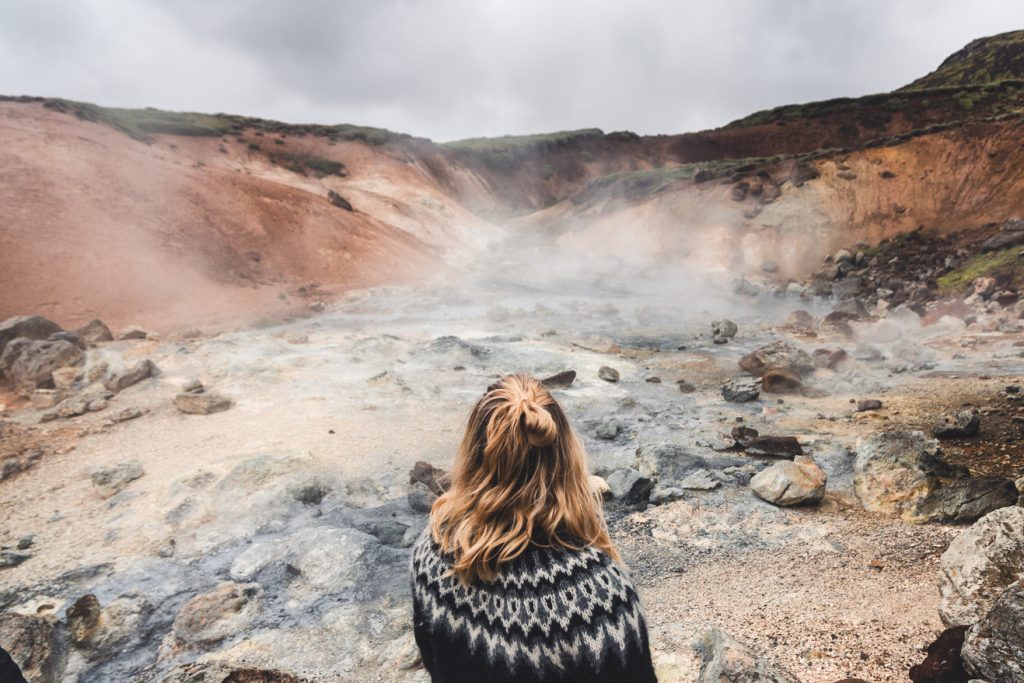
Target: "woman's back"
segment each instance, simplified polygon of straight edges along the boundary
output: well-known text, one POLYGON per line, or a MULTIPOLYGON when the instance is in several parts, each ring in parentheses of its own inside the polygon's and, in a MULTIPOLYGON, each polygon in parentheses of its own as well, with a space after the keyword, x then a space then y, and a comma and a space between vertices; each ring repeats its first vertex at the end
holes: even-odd
POLYGON ((426 666, 436 683, 459 682, 629 682, 646 683, 655 680, 650 658, 645 624, 635 589, 621 567, 605 553, 589 546, 577 551, 533 546, 501 567, 494 582, 464 586, 451 570, 451 557, 445 557, 427 532, 413 548, 412 561, 415 634, 426 666))

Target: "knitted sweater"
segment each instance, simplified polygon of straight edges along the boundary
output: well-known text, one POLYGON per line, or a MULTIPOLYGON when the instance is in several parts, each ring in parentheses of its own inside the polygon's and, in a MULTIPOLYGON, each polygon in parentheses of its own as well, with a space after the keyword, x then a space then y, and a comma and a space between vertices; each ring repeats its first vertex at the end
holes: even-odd
POLYGON ((576 552, 532 546, 514 560, 502 565, 494 583, 481 582, 467 588, 450 572, 452 557, 443 555, 428 532, 414 545, 411 561, 415 635, 424 663, 434 683, 656 683, 649 650, 646 626, 635 589, 624 570, 603 552, 589 546, 576 552))

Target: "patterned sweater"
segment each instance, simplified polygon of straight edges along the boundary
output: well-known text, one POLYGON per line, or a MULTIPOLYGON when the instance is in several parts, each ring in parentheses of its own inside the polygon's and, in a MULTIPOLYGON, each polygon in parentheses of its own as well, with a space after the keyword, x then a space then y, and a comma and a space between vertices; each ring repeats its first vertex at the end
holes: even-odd
POLYGON ((413 547, 411 562, 415 635, 424 663, 434 683, 656 683, 649 650, 646 626, 636 591, 624 570, 602 551, 588 547, 576 552, 533 546, 514 560, 502 566, 494 583, 480 583, 467 588, 450 571, 452 557, 442 555, 428 532, 413 547))

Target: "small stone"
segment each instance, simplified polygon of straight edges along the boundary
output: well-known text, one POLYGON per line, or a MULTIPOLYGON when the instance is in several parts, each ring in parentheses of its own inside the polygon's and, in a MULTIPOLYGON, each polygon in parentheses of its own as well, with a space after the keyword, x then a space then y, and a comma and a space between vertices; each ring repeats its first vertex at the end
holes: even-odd
POLYGON ((613 368, 608 366, 601 366, 598 371, 598 377, 603 380, 613 383, 619 382, 620 377, 619 372, 613 368))
POLYGON ((755 380, 746 378, 738 378, 725 383, 722 387, 721 392, 723 398, 728 402, 741 403, 748 402, 757 399, 760 393, 759 385, 755 380))
POLYGON ((676 382, 680 391, 687 394, 692 393, 696 391, 696 387, 685 379, 680 379, 676 382))
POLYGON ((541 384, 548 389, 565 389, 571 386, 576 377, 577 373, 573 370, 567 370, 541 380, 541 384))
POLYGON ((632 504, 641 503, 648 499, 655 483, 635 469, 628 467, 615 470, 609 475, 606 481, 614 498, 626 504, 632 504))
POLYGON ((174 399, 174 406, 182 413, 207 415, 228 410, 233 404, 232 399, 213 392, 198 393, 194 392, 181 392, 174 399))
POLYGON ((691 490, 712 490, 717 488, 722 484, 708 469, 700 469, 693 472, 678 482, 677 486, 682 489, 691 490))
POLYGON ((144 476, 145 472, 140 462, 136 460, 123 462, 111 467, 103 467, 94 469, 90 476, 93 484, 104 498, 110 497, 122 490, 130 483, 144 476))
POLYGON ((148 334, 144 329, 136 326, 130 326, 125 328, 117 335, 117 339, 122 341, 127 340, 143 340, 147 338, 148 334))
POLYGON ((877 410, 882 408, 882 402, 877 399, 859 399, 856 404, 856 412, 861 412, 877 410))
POLYGON ((182 385, 181 390, 183 392, 196 392, 194 393, 202 392, 204 389, 203 383, 199 379, 195 378, 188 381, 182 385))
POLYGON ((606 421, 599 425, 596 431, 596 435, 599 439, 606 440, 614 440, 618 435, 620 431, 620 425, 614 421, 606 421))
POLYGON ((738 332, 738 326, 730 320, 725 319, 716 320, 711 323, 711 333, 716 342, 721 339, 727 341, 735 337, 738 332))
POLYGON ((20 552, 5 550, 0 550, 0 568, 6 568, 18 566, 32 557, 32 554, 27 552, 20 552))
POLYGON ((940 439, 971 437, 978 433, 980 424, 980 417, 975 411, 962 410, 950 415, 944 416, 939 424, 933 428, 933 435, 940 439))
POLYGON ((111 375, 104 382, 104 386, 110 391, 118 393, 131 386, 143 380, 158 374, 158 370, 155 364, 149 359, 144 359, 137 362, 129 369, 122 372, 111 375))

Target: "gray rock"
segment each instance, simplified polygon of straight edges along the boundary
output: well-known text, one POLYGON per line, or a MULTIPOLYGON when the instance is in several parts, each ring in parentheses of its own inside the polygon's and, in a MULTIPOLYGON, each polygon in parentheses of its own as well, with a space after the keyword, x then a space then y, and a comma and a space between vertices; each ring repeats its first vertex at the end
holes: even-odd
POLYGON ((191 391, 177 394, 174 400, 175 408, 184 413, 205 415, 224 411, 229 409, 233 404, 233 400, 215 392, 197 392, 191 391))
POLYGON ((565 389, 570 387, 578 374, 573 370, 567 370, 545 378, 540 383, 545 387, 549 389, 565 389))
POLYGON ((619 372, 609 366, 601 366, 598 371, 598 377, 603 380, 614 383, 618 382, 620 378, 619 372))
POLYGON ((944 417, 933 429, 933 435, 941 439, 970 437, 976 435, 980 426, 980 417, 975 411, 963 410, 944 417))
POLYGON ((699 490, 704 491, 713 490, 719 487, 721 483, 708 469, 700 469, 693 472, 680 480, 676 486, 681 489, 688 490, 699 490))
POLYGON ((89 346, 94 346, 99 343, 104 342, 113 341, 114 337, 108 326, 98 319, 94 319, 87 324, 76 330, 75 332, 82 341, 89 346))
POLYGON ((798 455, 793 461, 780 461, 761 471, 751 479, 750 486, 754 493, 763 500, 781 506, 789 506, 818 503, 824 496, 827 482, 827 475, 811 457, 798 455))
POLYGON ((176 637, 181 643, 194 646, 203 646, 218 642, 229 636, 242 632, 251 624, 259 610, 260 588, 258 584, 241 584, 233 582, 223 582, 212 591, 195 596, 183 605, 174 619, 173 630, 176 637))
POLYGON ((988 612, 996 600, 1009 585, 1024 578, 1024 508, 1014 506, 1001 508, 981 518, 955 538, 940 559, 940 599, 939 612, 943 622, 948 626, 970 625, 979 622, 988 612))
POLYGON ((143 380, 158 374, 157 366, 150 359, 144 359, 135 363, 133 367, 122 372, 110 375, 104 382, 104 386, 111 392, 118 393, 131 386, 143 380))
POLYGON ((67 366, 78 366, 84 362, 84 353, 76 346, 66 341, 34 341, 23 343, 14 339, 8 346, 0 360, 0 367, 5 367, 8 375, 18 391, 26 396, 36 389, 54 387, 52 375, 54 371, 67 366))
POLYGON ((429 513, 433 504, 439 496, 425 484, 421 482, 416 482, 411 485, 407 495, 407 501, 411 509, 417 512, 424 513, 429 513))
POLYGON ((969 629, 961 653, 966 670, 976 677, 989 681, 1024 682, 1024 581, 1019 580, 1006 588, 981 620, 969 629))
POLYGON ((634 466, 640 474, 655 481, 668 485, 678 482, 696 471, 709 468, 708 461, 703 457, 690 453, 681 445, 669 443, 642 444, 635 452, 634 466))
POLYGON ((20 669, 25 678, 33 683, 55 683, 60 680, 64 664, 64 658, 54 620, 41 616, 29 616, 9 612, 0 614, 0 642, 20 669))
POLYGON ((647 500, 654 486, 654 481, 632 468, 627 467, 615 470, 606 479, 611 495, 616 499, 626 504, 640 503, 647 500))
POLYGON ((856 412, 863 412, 881 409, 883 404, 879 399, 859 399, 856 404, 856 412))
POLYGON ((783 341, 777 341, 758 349, 742 357, 738 363, 743 370, 756 377, 761 377, 767 369, 780 368, 803 375, 814 371, 815 367, 811 356, 805 352, 783 341))
POLYGON ((711 332, 713 337, 716 341, 720 339, 726 341, 735 337, 738 332, 738 328, 736 324, 730 320, 725 319, 716 320, 711 323, 711 332))
POLYGON ((741 403, 752 401, 758 398, 760 394, 759 384, 756 380, 747 378, 737 378, 724 383, 721 389, 722 398, 728 402, 741 403))
POLYGON ((668 682, 672 681, 702 683, 799 683, 798 679, 784 668, 755 652, 749 647, 712 625, 692 622, 677 622, 651 630, 653 660, 658 680, 668 682))
POLYGON ((614 440, 618 435, 620 431, 620 427, 618 423, 612 420, 604 421, 596 428, 596 437, 603 440, 614 440))
POLYGON ((32 558, 31 552, 4 550, 0 550, 0 568, 7 568, 17 566, 32 558))
POLYGON ((995 510, 1017 504, 1018 494, 1013 480, 1000 477, 963 477, 944 484, 931 493, 920 505, 920 514, 936 520, 958 522, 971 522, 995 510))
POLYGON ((35 315, 8 318, 0 324, 0 354, 2 354, 9 342, 19 337, 31 340, 47 340, 50 335, 62 331, 61 327, 55 323, 41 316, 35 315))
POLYGON ((103 497, 110 497, 121 491, 130 483, 142 477, 145 473, 141 463, 137 460, 130 460, 111 467, 96 468, 90 473, 91 481, 103 497))
POLYGON ((136 326, 130 326, 121 330, 117 337, 118 340, 145 340, 150 334, 145 330, 136 326))
POLYGON ((848 299, 857 295, 860 291, 862 287, 862 280, 858 277, 849 277, 832 283, 832 292, 834 297, 838 299, 848 299))

